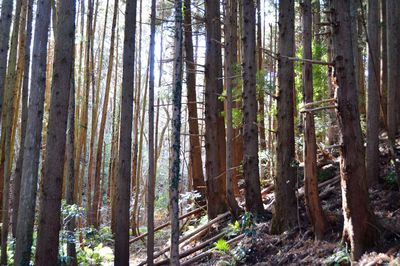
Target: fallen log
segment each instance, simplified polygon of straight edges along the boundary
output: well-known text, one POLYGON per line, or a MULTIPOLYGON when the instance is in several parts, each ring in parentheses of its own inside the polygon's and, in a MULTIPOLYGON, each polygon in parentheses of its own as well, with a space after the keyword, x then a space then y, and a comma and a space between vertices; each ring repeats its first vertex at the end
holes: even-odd
MULTIPOLYGON (((181 243, 186 240, 192 237, 197 234, 202 233, 202 231, 209 229, 211 226, 219 222, 223 219, 229 216, 230 212, 226 212, 226 213, 218 215, 218 216, 207 223, 201 226, 188 234, 183 236, 179 239, 179 243, 181 243)), ((158 257, 167 252, 170 248, 170 246, 167 246, 167 247, 163 249, 157 253, 154 254, 154 259, 158 258, 158 257)), ((147 261, 144 261, 137 265, 139 266, 146 265, 147 261)))
MULTIPOLYGON (((180 252, 179 258, 182 259, 202 249, 206 247, 213 242, 214 242, 223 237, 227 232, 223 232, 203 242, 196 246, 181 253, 180 252)), ((169 258, 167 258, 165 259, 155 263, 155 266, 167 265, 169 262, 169 258)))
MULTIPOLYGON (((181 263, 181 266, 188 266, 193 265, 198 261, 208 256, 212 255, 213 251, 215 251, 215 248, 213 248, 209 250, 194 257, 190 259, 185 261, 186 262, 181 263)), ((239 241, 244 238, 245 234, 242 234, 226 242, 229 244, 229 245, 238 241, 239 241)))
MULTIPOLYGON (((181 220, 186 218, 190 216, 198 213, 205 209, 203 208, 199 207, 201 208, 196 209, 185 214, 179 217, 179 220, 181 220)), ((134 238, 129 241, 129 244, 131 244, 147 236, 148 234, 147 232, 134 238)), ((155 232, 164 228, 170 225, 170 221, 166 223, 159 226, 154 229, 155 232)))

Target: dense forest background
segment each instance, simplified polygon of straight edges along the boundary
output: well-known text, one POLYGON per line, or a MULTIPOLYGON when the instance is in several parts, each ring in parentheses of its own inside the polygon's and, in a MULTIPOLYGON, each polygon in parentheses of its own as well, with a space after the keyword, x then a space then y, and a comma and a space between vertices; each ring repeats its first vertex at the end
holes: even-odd
POLYGON ((0 97, 1 129, 0 145, 1 265, 346 265, 352 263, 367 265, 400 264, 400 145, 399 141, 400 111, 400 2, 396 0, 156 0, 2 0, 0 12, 0 97))

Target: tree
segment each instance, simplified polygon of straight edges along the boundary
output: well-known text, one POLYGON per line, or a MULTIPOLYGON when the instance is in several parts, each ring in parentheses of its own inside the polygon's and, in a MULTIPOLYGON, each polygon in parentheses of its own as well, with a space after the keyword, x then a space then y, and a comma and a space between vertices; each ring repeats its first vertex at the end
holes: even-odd
POLYGON ((261 197, 260 181, 258 163, 258 140, 257 117, 257 101, 256 78, 256 33, 255 8, 253 0, 245 0, 243 3, 243 16, 242 27, 243 31, 242 35, 243 49, 242 57, 243 67, 243 145, 244 152, 243 163, 243 171, 245 179, 245 187, 246 209, 255 215, 256 217, 261 218, 265 213, 261 197))
POLYGON ((205 0, 206 36, 206 54, 205 77, 205 131, 206 167, 207 204, 208 218, 213 219, 219 214, 227 211, 226 195, 225 162, 225 129, 224 120, 221 114, 224 109, 223 103, 219 98, 222 94, 223 89, 222 78, 222 62, 220 41, 221 41, 220 5, 219 1, 209 0, 205 0))
POLYGON ((234 195, 234 183, 235 181, 233 177, 234 172, 233 170, 234 146, 233 148, 234 140, 233 115, 233 90, 237 88, 237 80, 235 70, 237 63, 237 10, 238 4, 236 0, 228 0, 226 8, 225 28, 225 50, 226 84, 226 122, 227 126, 226 131, 226 198, 230 211, 235 218, 238 218, 240 209, 234 195))
MULTIPOLYGON (((304 122, 305 126, 304 139, 304 166, 305 188, 305 200, 308 216, 313 227, 314 234, 316 239, 321 241, 327 228, 327 223, 322 208, 319 196, 317 173, 317 158, 316 154, 317 150, 315 131, 314 114, 310 112, 306 112, 304 122)), ((312 21, 311 0, 305 0, 301 3, 303 19, 303 58, 310 60, 312 59, 312 21)), ((312 64, 303 61, 303 78, 302 76, 303 86, 304 102, 305 104, 313 102, 313 83, 312 64)))
POLYGON ((181 107, 182 87, 183 65, 183 23, 182 4, 182 0, 175 0, 175 51, 174 78, 173 101, 172 130, 172 141, 171 145, 172 149, 170 176, 171 180, 170 187, 171 224, 171 252, 170 261, 171 265, 180 265, 179 260, 179 190, 180 168, 180 151, 181 145, 180 141, 181 119, 181 107))
POLYGON ((148 141, 149 148, 148 149, 149 165, 146 200, 147 202, 147 230, 148 234, 147 241, 147 265, 152 266, 153 264, 154 240, 154 211, 155 189, 155 173, 154 132, 154 82, 155 52, 155 39, 156 5, 156 1, 152 0, 151 9, 151 31, 150 40, 149 63, 149 88, 148 127, 149 127, 148 131, 149 136, 148 141))
POLYGON ((184 32, 186 72, 186 79, 188 115, 190 149, 190 160, 189 164, 190 168, 189 172, 192 177, 193 189, 197 191, 201 194, 200 204, 205 198, 205 185, 202 160, 201 155, 201 144, 199 136, 199 127, 197 109, 196 84, 196 66, 193 54, 192 27, 191 0, 185 0, 184 5, 185 5, 184 22, 184 32))
POLYGON ((378 182, 379 174, 379 127, 380 101, 380 68, 381 70, 380 57, 379 18, 379 1, 369 1, 368 16, 368 75, 367 118, 367 126, 366 169, 368 184, 373 185, 378 182))
POLYGON ((341 160, 340 165, 343 212, 344 218, 343 239, 350 244, 352 260, 357 260, 362 256, 364 252, 374 244, 378 236, 378 225, 373 214, 370 209, 369 203, 367 186, 365 180, 366 175, 365 166, 363 140, 357 103, 357 83, 355 77, 354 68, 353 54, 350 13, 350 5, 349 1, 340 0, 330 1, 330 20, 332 24, 333 57, 335 64, 337 84, 337 112, 342 139, 341 150, 341 160))
POLYGON ((400 73, 399 69, 400 61, 400 52, 398 48, 400 45, 400 21, 397 19, 400 15, 400 2, 393 0, 386 0, 387 29, 387 73, 388 77, 387 92, 387 121, 389 140, 393 142, 398 129, 399 109, 398 101, 400 97, 398 86, 400 82, 400 73))
POLYGON ((57 18, 54 59, 52 86, 49 119, 48 124, 45 168, 41 191, 39 217, 38 234, 36 252, 35 264, 40 265, 57 264, 58 260, 58 251, 61 209, 61 203, 65 152, 67 121, 72 72, 73 72, 73 62, 75 43, 75 25, 76 3, 74 0, 59 0, 57 8, 57 18))
POLYGON ((35 212, 39 161, 42 135, 42 124, 44 108, 44 98, 46 75, 47 47, 48 33, 51 13, 50 6, 50 1, 43 1, 38 3, 36 14, 35 32, 34 37, 32 55, 32 65, 37 67, 32 68, 30 83, 29 105, 25 140, 24 145, 23 165, 22 172, 20 197, 18 211, 16 245, 15 258, 15 265, 29 265, 30 262, 35 212))
POLYGON ((100 125, 100 128, 98 136, 98 144, 96 157, 95 178, 95 191, 92 210, 93 210, 93 222, 95 226, 99 226, 98 212, 99 208, 99 204, 101 196, 100 191, 100 168, 102 160, 102 154, 104 138, 106 120, 107 118, 108 106, 111 83, 114 55, 115 31, 116 26, 118 10, 118 0, 114 0, 114 12, 113 16, 111 32, 110 49, 110 53, 108 63, 108 68, 106 80, 106 84, 104 100, 100 125))
POLYGON ((297 222, 297 208, 295 191, 296 175, 295 147, 294 142, 294 112, 293 108, 294 104, 294 71, 293 62, 287 58, 294 55, 294 0, 282 0, 279 4, 279 48, 278 77, 279 87, 277 101, 277 167, 277 172, 275 180, 275 203, 273 217, 271 227, 271 232, 276 234, 281 233, 296 226, 297 222))
POLYGON ((118 172, 116 182, 116 216, 115 239, 115 265, 129 265, 129 217, 130 195, 130 174, 131 168, 132 126, 134 75, 135 44, 136 22, 136 0, 126 2, 125 19, 125 29, 123 63, 122 92, 121 109, 121 117, 120 136, 120 144, 119 155, 118 172))
POLYGON ((14 206, 17 206, 13 210, 12 224, 13 226, 13 235, 16 236, 17 221, 18 215, 18 210, 20 194, 22 171, 22 165, 23 161, 24 149, 25 136, 28 114, 28 90, 30 74, 31 49, 32 33, 33 7, 33 0, 29 0, 27 7, 28 11, 26 27, 26 41, 24 59, 24 71, 22 85, 22 92, 21 115, 21 122, 20 149, 18 153, 18 156, 15 169, 14 180, 15 180, 13 198, 14 206))
POLYGON ((2 109, 4 92, 4 85, 6 76, 7 66, 7 59, 9 47, 9 43, 11 26, 14 1, 7 0, 3 0, 1 5, 0 28, 0 114, 2 113, 2 109))

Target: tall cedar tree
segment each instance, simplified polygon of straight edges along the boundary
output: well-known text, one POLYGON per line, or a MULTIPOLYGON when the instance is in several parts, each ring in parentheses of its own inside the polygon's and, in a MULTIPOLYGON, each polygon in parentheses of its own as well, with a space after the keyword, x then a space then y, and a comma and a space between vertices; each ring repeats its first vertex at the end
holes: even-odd
POLYGON ((146 197, 147 201, 147 229, 148 233, 147 244, 147 262, 149 266, 153 265, 154 239, 154 211, 155 189, 155 156, 154 147, 155 143, 154 138, 154 84, 155 76, 154 78, 155 56, 155 41, 156 7, 156 1, 152 0, 151 9, 151 31, 150 40, 149 63, 149 96, 148 119, 148 129, 149 133, 148 144, 148 154, 149 166, 148 173, 147 192, 146 197))
POLYGON ((233 90, 237 88, 238 84, 235 74, 235 67, 237 64, 237 10, 238 4, 237 0, 227 0, 224 30, 225 30, 225 52, 226 86, 226 121, 227 125, 226 132, 226 196, 229 209, 233 216, 238 219, 240 210, 234 194, 234 171, 233 167, 234 149, 233 145, 234 141, 233 116, 233 90))
POLYGON ((24 148, 25 136, 28 114, 28 91, 30 71, 31 50, 32 32, 33 10, 33 4, 34 0, 28 0, 28 11, 26 27, 26 41, 24 59, 24 71, 22 84, 21 113, 21 117, 20 148, 18 154, 15 170, 14 179, 15 181, 13 195, 13 204, 17 207, 13 209, 12 220, 13 232, 13 236, 16 237, 17 220, 18 216, 18 210, 20 194, 22 173, 22 167, 24 152, 24 148))
POLYGON ((368 17, 368 80, 367 109, 367 126, 366 169, 368 184, 373 185, 378 182, 379 174, 379 125, 380 103, 380 95, 379 91, 380 87, 380 71, 381 67, 380 56, 380 47, 379 28, 380 16, 379 1, 369 0, 368 17))
POLYGON ((15 259, 15 265, 29 265, 31 256, 31 247, 33 240, 33 231, 35 214, 39 159, 42 135, 42 124, 44 108, 44 99, 46 76, 47 48, 48 32, 50 21, 51 12, 50 5, 50 0, 38 2, 36 14, 35 30, 32 54, 32 65, 33 65, 30 82, 30 87, 29 104, 26 133, 24 145, 23 165, 22 172, 20 197, 18 210, 17 227, 16 248, 14 257, 15 259))
POLYGON ((61 212, 61 204, 65 151, 69 96, 71 87, 71 80, 73 69, 73 62, 75 42, 75 26, 76 4, 75 0, 59 0, 57 7, 57 23, 56 28, 57 34, 55 40, 53 76, 48 127, 47 135, 48 133, 46 152, 45 170, 41 190, 38 233, 35 264, 38 265, 56 265, 58 262, 58 250, 61 212))
POLYGON ((190 167, 189 172, 191 176, 192 184, 192 188, 200 193, 201 197, 199 203, 205 200, 205 185, 202 161, 201 152, 201 144, 199 134, 199 128, 197 108, 196 85, 196 66, 193 53, 192 28, 191 0, 185 0, 184 24, 185 54, 186 70, 186 79, 188 116, 189 132, 190 136, 189 139, 190 143, 189 164, 190 167))
POLYGON ((207 204, 208 218, 213 220, 217 215, 227 211, 226 195, 225 164, 225 126, 224 119, 221 114, 224 109, 223 103, 219 98, 222 94, 223 90, 222 77, 221 33, 220 12, 220 2, 213 0, 205 0, 206 29, 206 54, 205 77, 205 138, 206 160, 205 169, 206 167, 207 204))
POLYGON ((171 179, 170 188, 171 227, 171 257, 170 261, 171 265, 179 266, 179 207, 179 190, 180 168, 180 152, 181 144, 180 140, 181 122, 181 108, 182 88, 183 66, 183 23, 182 4, 182 0, 175 0, 175 50, 174 77, 173 100, 172 129, 172 140, 171 145, 172 149, 170 175, 171 179))
POLYGON ((133 100, 134 78, 135 41, 136 25, 136 10, 137 0, 131 0, 126 2, 125 21, 125 29, 123 63, 122 92, 121 109, 121 116, 120 137, 120 144, 119 155, 118 172, 116 182, 116 216, 115 239, 115 265, 120 266, 125 265, 129 265, 129 218, 130 196, 130 186, 131 156, 132 138, 133 100))
POLYGON ((7 59, 9 47, 9 43, 11 26, 13 9, 13 5, 15 1, 3 0, 1 5, 0 30, 0 116, 2 111, 4 91, 4 87, 7 67, 7 59))
POLYGON ((274 213, 271 226, 271 233, 279 234, 297 225, 297 210, 295 190, 296 176, 296 171, 294 131, 294 69, 293 62, 286 58, 294 56, 294 0, 282 0, 279 4, 279 53, 280 55, 278 63, 278 80, 279 84, 277 100, 277 171, 275 179, 275 199, 274 213))
POLYGON ((337 111, 338 119, 342 137, 340 171, 341 175, 342 202, 344 218, 343 239, 350 244, 351 252, 351 256, 353 260, 358 260, 368 248, 375 244, 378 236, 377 228, 379 228, 375 218, 369 207, 369 203, 367 186, 365 180, 366 174, 364 154, 363 140, 357 103, 357 86, 355 75, 353 47, 351 32, 350 5, 349 1, 341 0, 330 0, 330 18, 332 25, 333 57, 335 64, 337 83, 337 100, 338 106, 337 111))
POLYGON ((245 187, 246 209, 257 217, 261 218, 264 214, 264 208, 262 203, 258 162, 258 139, 257 116, 257 103, 256 74, 257 70, 256 63, 256 35, 255 6, 253 0, 243 0, 243 6, 242 37, 243 47, 242 59, 243 63, 243 147, 244 151, 243 164, 243 171, 245 179, 245 187))
MULTIPOLYGON (((305 200, 307 211, 314 233, 316 239, 320 240, 322 239, 327 228, 327 223, 322 208, 318 190, 317 167, 317 158, 316 154, 317 150, 315 131, 314 114, 310 112, 306 112, 304 122, 305 126, 304 139, 304 165, 305 187, 305 200)), ((302 2, 303 22, 303 58, 310 60, 312 59, 312 19, 311 0, 305 0, 302 2)), ((302 76, 303 86, 304 102, 305 104, 313 102, 313 83, 312 64, 303 62, 303 78, 302 76)))

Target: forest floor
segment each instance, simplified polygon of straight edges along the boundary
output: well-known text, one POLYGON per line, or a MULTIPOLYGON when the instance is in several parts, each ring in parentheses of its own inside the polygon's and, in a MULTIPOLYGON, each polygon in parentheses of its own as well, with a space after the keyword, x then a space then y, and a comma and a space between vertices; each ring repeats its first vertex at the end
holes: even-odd
MULTIPOLYGON (((232 235, 219 244, 214 241, 205 248, 181 260, 189 265, 200 265, 204 266, 213 265, 223 266, 228 265, 350 265, 351 261, 346 247, 341 241, 343 221, 340 182, 335 182, 320 189, 322 204, 329 224, 329 228, 324 241, 314 241, 314 237, 307 219, 303 198, 299 197, 298 208, 299 226, 295 230, 279 235, 269 235, 270 219, 262 223, 254 224, 246 230, 239 230, 246 235, 240 240, 230 244, 229 239, 235 238, 232 235), (205 256, 195 262, 190 262, 194 257, 205 256)), ((390 165, 390 158, 387 151, 387 147, 381 144, 381 164, 380 183, 370 190, 370 198, 372 207, 380 223, 385 229, 381 236, 381 242, 377 244, 375 249, 364 255, 355 265, 400 265, 400 196, 393 171, 390 165)), ((320 176, 324 181, 338 179, 339 171, 339 159, 333 156, 324 163, 320 164, 320 176)), ((222 225, 209 231, 206 237, 199 238, 188 245, 185 250, 193 249, 197 245, 218 234, 224 226, 230 230, 235 227, 233 221, 226 221, 222 225)), ((146 259, 144 242, 133 245, 132 250, 133 254, 132 265, 136 265, 146 259)), ((270 193, 263 194, 264 205, 271 213, 274 199, 273 191, 266 190, 270 193)), ((168 240, 168 229, 163 232, 159 232, 157 237, 158 251, 168 240)))

